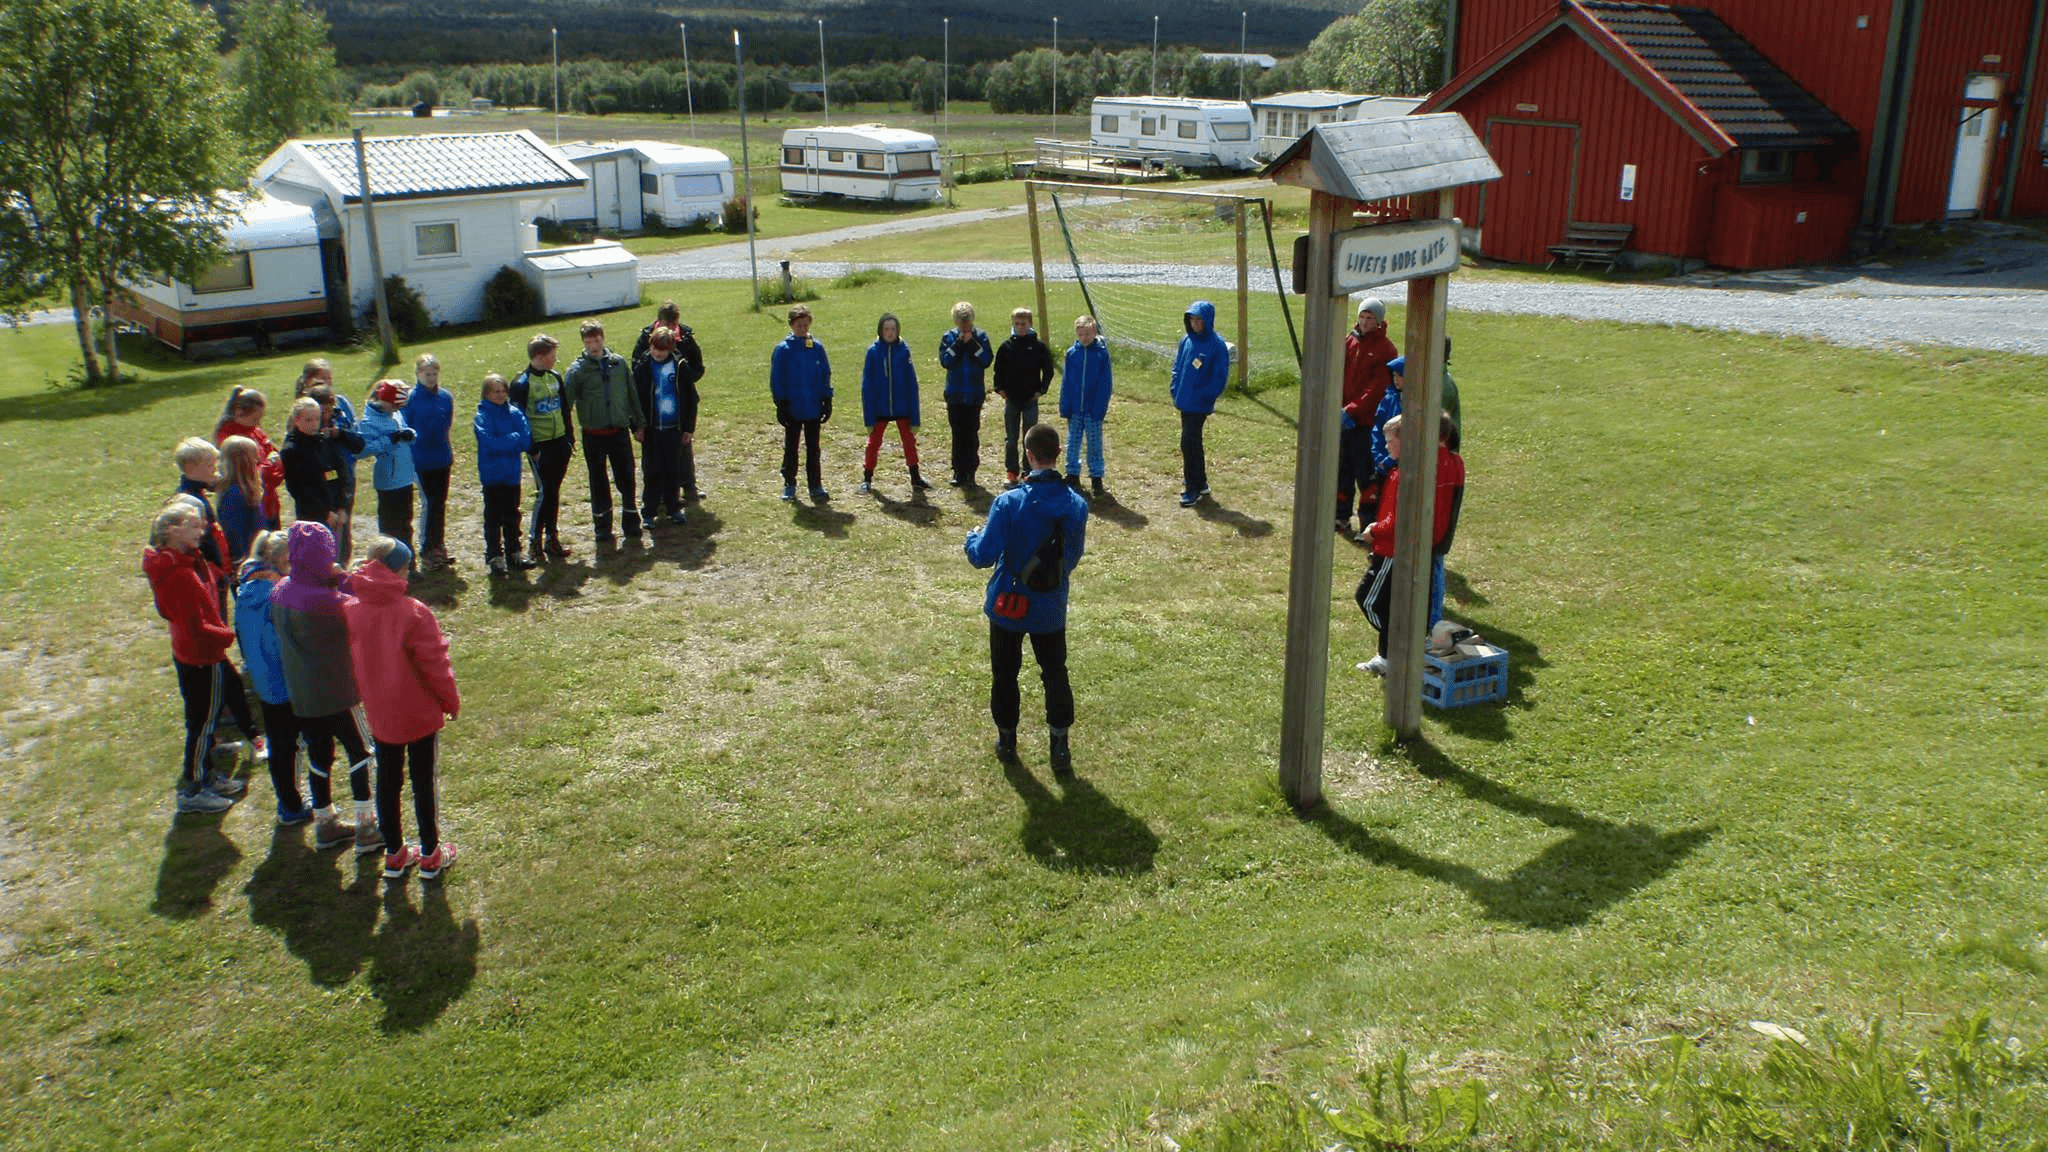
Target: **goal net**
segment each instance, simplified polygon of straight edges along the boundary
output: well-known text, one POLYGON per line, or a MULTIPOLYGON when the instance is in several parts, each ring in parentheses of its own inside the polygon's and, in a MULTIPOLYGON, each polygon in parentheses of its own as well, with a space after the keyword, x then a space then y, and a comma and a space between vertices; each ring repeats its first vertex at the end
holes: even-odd
POLYGON ((1261 198, 1146 188, 1031 182, 1036 205, 1035 272, 1052 315, 1040 323, 1051 339, 1064 339, 1072 316, 1092 313, 1114 350, 1170 360, 1184 332, 1183 316, 1191 301, 1205 298, 1216 306, 1218 333, 1233 345, 1233 385, 1247 380, 1248 374, 1295 373, 1299 362, 1298 342, 1261 198))

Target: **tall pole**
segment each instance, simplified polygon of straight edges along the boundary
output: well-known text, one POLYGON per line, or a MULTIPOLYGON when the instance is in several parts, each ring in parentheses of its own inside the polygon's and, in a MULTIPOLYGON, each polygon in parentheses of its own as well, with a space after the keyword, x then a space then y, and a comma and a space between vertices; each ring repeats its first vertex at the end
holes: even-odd
POLYGON ((1153 34, 1151 80, 1151 95, 1159 96, 1158 73, 1158 44, 1159 18, 1155 13, 1153 34))
POLYGON ((374 207, 361 128, 354 128, 353 135, 371 274, 374 281, 374 302, 382 343, 383 365, 397 364, 399 358, 393 340, 390 313, 374 212, 374 207))
POLYGON ((694 96, 687 42, 687 23, 680 23, 681 43, 686 79, 686 97, 688 105, 692 139, 696 138, 697 132, 694 114, 694 96))
POLYGON ((554 144, 560 145, 560 94, 558 29, 551 27, 551 41, 553 60, 553 103, 554 125, 554 144))
POLYGON ((1053 19, 1053 51, 1054 55, 1052 77, 1052 139, 1058 140, 1058 114, 1059 102, 1058 98, 1059 64, 1058 30, 1059 20, 1056 15, 1053 19))
POLYGON ((1240 50, 1238 62, 1238 99, 1241 103, 1245 98, 1246 37, 1248 12, 1241 11, 1241 23, 1240 50))
POLYGON ((751 180, 751 165, 748 151, 744 70, 741 34, 736 27, 733 32, 736 69, 738 80, 738 104, 742 145, 742 156, 746 198, 744 214, 746 218, 749 251, 751 291, 750 308, 759 309, 758 269, 755 236, 755 210, 751 180))
MULTIPOLYGON (((941 115, 942 123, 942 158, 944 154, 944 148, 950 146, 949 118, 950 41, 950 17, 942 19, 943 27, 942 79, 941 115)), ((949 205, 953 203, 953 183, 949 179, 946 184, 949 205)))
POLYGON ((829 88, 826 71, 825 41, 822 18, 817 18, 817 23, 820 51, 820 84, 824 118, 826 123, 830 125, 829 88))

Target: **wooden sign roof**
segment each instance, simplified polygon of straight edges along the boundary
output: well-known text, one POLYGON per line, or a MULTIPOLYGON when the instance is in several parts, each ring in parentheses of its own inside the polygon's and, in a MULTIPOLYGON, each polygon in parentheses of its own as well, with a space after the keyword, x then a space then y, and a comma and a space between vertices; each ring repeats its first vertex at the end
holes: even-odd
POLYGON ((1454 112, 1316 125, 1267 166, 1263 175, 1279 183, 1306 187, 1351 200, 1370 201, 1406 196, 1499 179, 1501 171, 1461 115, 1454 112))

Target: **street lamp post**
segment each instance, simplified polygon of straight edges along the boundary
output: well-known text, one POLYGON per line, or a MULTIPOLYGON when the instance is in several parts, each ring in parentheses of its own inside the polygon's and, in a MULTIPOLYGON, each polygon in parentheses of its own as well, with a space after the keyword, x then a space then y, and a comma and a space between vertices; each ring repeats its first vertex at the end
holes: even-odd
POLYGON ((740 31, 735 28, 733 32, 736 70, 738 81, 738 105, 742 143, 742 156, 745 192, 744 214, 746 218, 749 252, 751 289, 750 308, 759 309, 758 269, 755 238, 755 210, 751 180, 751 165, 748 151, 743 53, 740 31))
POLYGON ((694 114, 694 96, 687 42, 687 23, 679 23, 682 51, 685 68, 686 96, 688 107, 692 139, 696 138, 697 132, 694 114))

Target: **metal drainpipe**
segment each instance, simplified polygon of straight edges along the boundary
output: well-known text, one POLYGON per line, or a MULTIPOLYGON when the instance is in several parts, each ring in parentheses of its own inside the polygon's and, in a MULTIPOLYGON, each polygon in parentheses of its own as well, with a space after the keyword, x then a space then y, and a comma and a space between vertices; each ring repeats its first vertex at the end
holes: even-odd
POLYGON ((1901 0, 1903 33, 1900 53, 1891 63, 1895 68, 1895 82, 1891 90, 1892 118, 1886 129, 1883 145, 1883 176, 1875 228, 1883 229, 1891 227, 1896 209, 1896 197, 1904 138, 1910 117, 1911 97, 1924 14, 1922 0, 1901 0))
POLYGON ((1442 84, 1447 85, 1455 77, 1457 70, 1457 46, 1461 4, 1459 0, 1447 0, 1446 17, 1443 48, 1442 84))
POLYGON ((2013 202, 2023 152, 2027 150, 2024 136, 2028 106, 2033 102, 2044 28, 2044 19, 2048 19, 2048 0, 2035 0, 2028 41, 2026 63, 2021 89, 2014 97, 2016 114, 2012 119, 2013 131, 2008 153, 2006 169, 1999 197, 1999 216, 2009 219, 2013 214, 2013 202))

